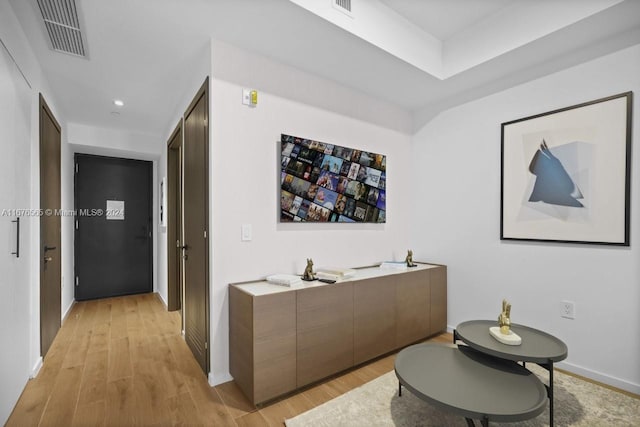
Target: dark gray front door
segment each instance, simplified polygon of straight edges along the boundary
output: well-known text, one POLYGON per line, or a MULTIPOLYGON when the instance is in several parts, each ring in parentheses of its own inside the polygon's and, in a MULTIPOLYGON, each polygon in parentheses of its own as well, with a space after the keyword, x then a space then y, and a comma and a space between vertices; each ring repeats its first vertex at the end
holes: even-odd
POLYGON ((152 292, 152 162, 145 161, 76 154, 75 193, 76 222, 75 239, 75 257, 76 275, 75 300, 84 300, 148 292, 152 292))

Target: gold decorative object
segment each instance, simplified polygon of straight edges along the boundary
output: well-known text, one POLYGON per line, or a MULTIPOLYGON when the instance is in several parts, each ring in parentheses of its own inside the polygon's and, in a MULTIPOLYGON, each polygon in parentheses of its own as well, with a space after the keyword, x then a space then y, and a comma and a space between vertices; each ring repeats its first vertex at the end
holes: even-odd
POLYGON ((511 322, 510 318, 511 304, 508 303, 506 299, 503 299, 502 306, 502 311, 498 318, 498 324, 500 328, 500 332, 504 335, 508 335, 510 331, 511 322))
POLYGON ((308 281, 312 281, 316 279, 315 274, 313 271, 313 262, 311 258, 307 259, 307 264, 302 277, 302 280, 308 281))
POLYGON ((408 252, 405 260, 407 267, 415 267, 416 265, 413 261, 412 256, 413 258, 413 254, 412 250, 408 250, 408 252))
POLYGON ((511 321, 510 316, 511 306, 505 298, 502 303, 502 311, 498 317, 498 326, 489 327, 490 334, 498 341, 507 345, 520 345, 522 341, 521 337, 511 330, 511 321))

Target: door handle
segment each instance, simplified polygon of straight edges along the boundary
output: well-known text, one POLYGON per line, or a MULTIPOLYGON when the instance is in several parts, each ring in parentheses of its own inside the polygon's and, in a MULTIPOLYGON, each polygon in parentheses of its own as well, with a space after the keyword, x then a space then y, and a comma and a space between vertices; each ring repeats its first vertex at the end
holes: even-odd
POLYGON ((46 263, 51 261, 54 259, 51 257, 45 256, 44 258, 44 262, 46 263))
POLYGON ((44 252, 51 251, 51 250, 55 250, 57 248, 55 247, 50 247, 45 245, 44 248, 44 252))
POLYGON ((10 222, 15 223, 16 223, 17 230, 16 228, 16 251, 11 253, 11 254, 17 256, 15 257, 19 258, 20 248, 20 217, 19 217, 15 220, 10 222))
POLYGON ((188 258, 187 250, 189 249, 188 245, 183 245, 185 246, 180 246, 180 249, 183 250, 183 254, 182 256, 184 261, 185 259, 185 262, 188 258))

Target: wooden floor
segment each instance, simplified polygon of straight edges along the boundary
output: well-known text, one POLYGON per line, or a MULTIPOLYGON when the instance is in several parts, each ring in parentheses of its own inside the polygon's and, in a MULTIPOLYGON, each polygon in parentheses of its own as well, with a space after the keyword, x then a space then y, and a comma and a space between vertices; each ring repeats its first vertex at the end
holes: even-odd
MULTIPOLYGON (((282 426, 284 419, 293 417, 378 377, 392 370, 395 355, 384 357, 259 409, 250 404, 233 381, 211 388, 180 333, 180 315, 176 312, 169 313, 155 293, 76 303, 72 309, 51 347, 39 375, 28 383, 6 426, 158 426, 181 425, 225 426, 282 426)), ((451 334, 443 334, 431 339, 440 342, 451 342, 451 334)))

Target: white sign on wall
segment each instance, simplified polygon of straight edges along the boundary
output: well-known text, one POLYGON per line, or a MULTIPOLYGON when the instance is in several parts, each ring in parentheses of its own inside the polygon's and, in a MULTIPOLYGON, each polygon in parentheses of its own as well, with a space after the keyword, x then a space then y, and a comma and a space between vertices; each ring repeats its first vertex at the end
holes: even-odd
POLYGON ((107 220, 125 220, 125 201, 110 200, 106 200, 106 211, 105 215, 107 220))

